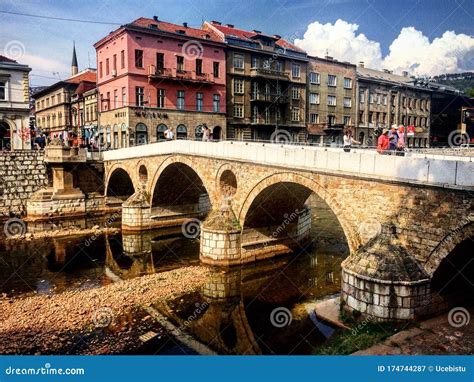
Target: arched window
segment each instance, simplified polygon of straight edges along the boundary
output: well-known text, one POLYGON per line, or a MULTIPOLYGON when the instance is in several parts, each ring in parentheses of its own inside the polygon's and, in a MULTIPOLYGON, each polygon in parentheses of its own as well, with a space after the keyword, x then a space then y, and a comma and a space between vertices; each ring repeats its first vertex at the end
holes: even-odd
POLYGON ((109 145, 111 144, 111 128, 112 127, 108 126, 106 128, 106 144, 109 145))
POLYGON ((215 126, 212 131, 212 140, 217 141, 221 139, 221 127, 219 126, 215 126))
POLYGON ((139 145, 147 144, 148 142, 147 126, 146 125, 142 123, 138 123, 136 126, 135 131, 136 129, 136 144, 139 145))
POLYGON ((177 139, 186 139, 187 137, 187 129, 185 125, 181 124, 177 126, 177 139))
POLYGON ((123 123, 121 126, 121 148, 127 147, 127 126, 123 123))
POLYGON ((164 132, 167 130, 167 126, 164 124, 159 124, 157 127, 157 141, 161 141, 165 140, 164 132))

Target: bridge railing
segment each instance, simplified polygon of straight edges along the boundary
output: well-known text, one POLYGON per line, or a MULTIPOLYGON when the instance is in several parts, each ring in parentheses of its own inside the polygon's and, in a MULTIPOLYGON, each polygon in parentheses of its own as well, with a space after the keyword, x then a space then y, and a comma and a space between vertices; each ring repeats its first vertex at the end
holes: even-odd
POLYGON ((450 157, 413 153, 408 152, 405 156, 389 155, 380 155, 375 150, 359 149, 353 149, 349 152, 345 152, 339 148, 329 148, 299 145, 274 144, 236 141, 208 142, 185 140, 177 140, 164 143, 158 143, 110 151, 103 153, 105 161, 116 160, 121 160, 169 154, 182 154, 217 158, 297 169, 333 173, 340 173, 372 179, 377 178, 395 181, 420 183, 444 187, 465 188, 474 187, 474 163, 471 157, 450 157))

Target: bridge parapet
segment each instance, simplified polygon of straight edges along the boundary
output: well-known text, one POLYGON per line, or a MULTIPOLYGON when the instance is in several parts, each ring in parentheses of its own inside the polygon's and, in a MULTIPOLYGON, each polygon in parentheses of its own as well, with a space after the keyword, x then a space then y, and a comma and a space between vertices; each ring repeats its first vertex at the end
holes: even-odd
POLYGON ((122 161, 128 159, 174 154, 217 158, 230 161, 245 162, 280 167, 354 176, 369 179, 376 179, 407 183, 423 184, 437 187, 463 189, 474 189, 474 163, 472 157, 462 156, 432 155, 409 153, 405 156, 387 155, 381 155, 371 150, 354 149, 347 153, 337 148, 325 148, 319 147, 231 141, 215 142, 207 142, 180 140, 176 140, 104 152, 104 161, 122 161))

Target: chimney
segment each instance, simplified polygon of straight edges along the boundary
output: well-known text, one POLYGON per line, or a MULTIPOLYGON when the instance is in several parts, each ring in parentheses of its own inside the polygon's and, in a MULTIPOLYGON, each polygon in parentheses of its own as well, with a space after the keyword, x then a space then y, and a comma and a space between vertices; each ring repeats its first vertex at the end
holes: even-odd
POLYGON ((360 68, 364 68, 364 61, 360 61, 358 65, 360 68))
POLYGON ((254 28, 253 32, 257 34, 261 34, 262 32, 258 30, 255 30, 254 28))
POLYGON ((158 21, 158 16, 153 16, 153 20, 155 21, 158 21))
POLYGON ((186 28, 188 28, 188 23, 187 22, 183 22, 183 24, 182 25, 186 28))
POLYGON ((234 28, 234 25, 232 24, 227 24, 226 23, 227 27, 232 28, 234 28))
POLYGON ((408 71, 403 71, 402 73, 403 77, 408 77, 409 74, 408 71))
POLYGON ((277 39, 281 39, 281 36, 277 34, 274 34, 273 37, 277 39))
POLYGON ((211 22, 211 23, 217 25, 221 25, 221 22, 214 20, 212 21, 211 22))

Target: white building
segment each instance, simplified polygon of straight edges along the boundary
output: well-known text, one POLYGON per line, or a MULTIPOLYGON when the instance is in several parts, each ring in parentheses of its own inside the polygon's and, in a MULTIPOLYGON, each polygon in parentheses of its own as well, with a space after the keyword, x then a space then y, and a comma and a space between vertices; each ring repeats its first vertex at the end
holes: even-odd
POLYGON ((29 122, 30 107, 29 100, 29 73, 31 69, 26 65, 20 64, 15 61, 0 55, 0 150, 18 150, 31 148, 31 142, 29 122))

